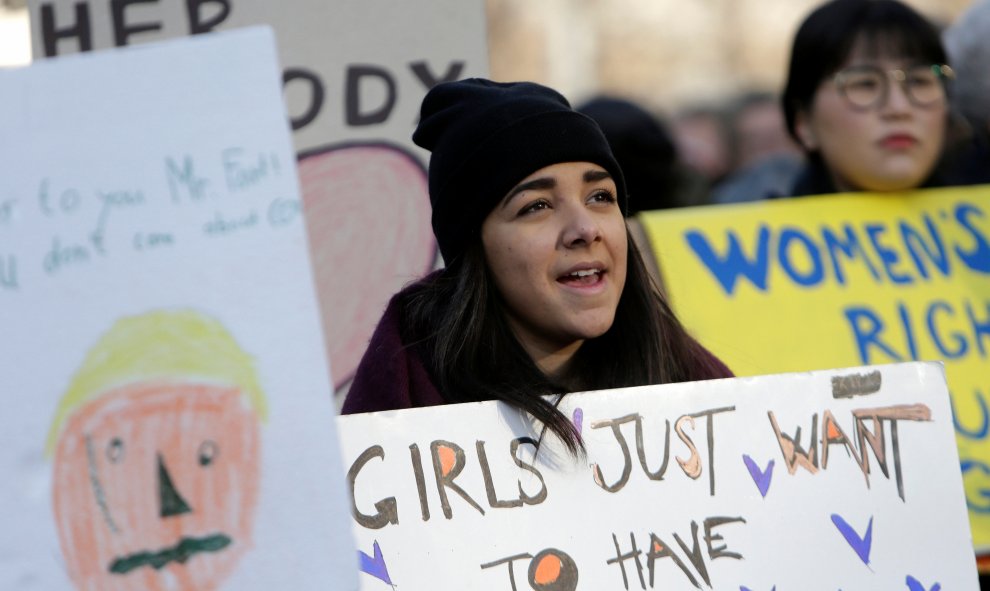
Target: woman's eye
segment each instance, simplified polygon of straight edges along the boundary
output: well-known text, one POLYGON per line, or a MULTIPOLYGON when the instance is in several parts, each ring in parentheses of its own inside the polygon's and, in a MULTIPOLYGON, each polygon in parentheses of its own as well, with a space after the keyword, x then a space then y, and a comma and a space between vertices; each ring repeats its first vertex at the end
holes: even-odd
POLYGON ((849 87, 856 90, 874 90, 879 86, 879 82, 877 80, 870 78, 862 78, 858 79, 851 79, 848 83, 849 87))
POLYGON ((936 84, 936 81, 934 77, 921 75, 914 75, 908 78, 908 84, 914 87, 921 88, 927 87, 936 84))
POLYGON ((548 202, 544 200, 539 200, 533 202, 526 205, 518 212, 517 216, 522 216, 549 208, 550 206, 548 202))
POLYGON ((594 193, 591 197, 591 202, 606 203, 614 203, 616 200, 615 196, 609 191, 605 190, 601 190, 594 193))

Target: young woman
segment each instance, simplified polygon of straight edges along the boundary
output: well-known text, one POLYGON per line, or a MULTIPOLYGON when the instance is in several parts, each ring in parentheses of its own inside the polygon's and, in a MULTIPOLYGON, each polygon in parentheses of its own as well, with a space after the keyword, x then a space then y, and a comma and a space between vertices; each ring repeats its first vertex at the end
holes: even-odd
POLYGON ((424 99, 414 141, 431 152, 429 178, 433 229, 446 266, 393 297, 359 366, 342 411, 349 413, 498 399, 531 414, 575 450, 581 440, 570 421, 555 407, 563 393, 732 376, 727 368, 686 333, 652 282, 625 225, 626 192, 622 174, 599 127, 589 118, 573 110, 563 96, 541 85, 473 79, 437 85, 424 99))
POLYGON ((935 28, 920 15, 897 0, 833 0, 817 8, 800 26, 793 44, 787 84, 782 99, 789 132, 803 146, 809 159, 806 169, 796 182, 792 195, 820 194, 841 191, 897 191, 941 184, 936 171, 946 140, 949 117, 946 83, 954 76, 935 28))

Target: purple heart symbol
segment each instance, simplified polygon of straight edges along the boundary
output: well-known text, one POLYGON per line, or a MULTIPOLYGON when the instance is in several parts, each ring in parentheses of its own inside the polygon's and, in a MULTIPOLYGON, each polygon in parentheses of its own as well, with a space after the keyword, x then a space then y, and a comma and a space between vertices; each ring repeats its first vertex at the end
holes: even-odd
POLYGON ((906 579, 906 583, 910 591, 940 591, 941 587, 940 583, 935 583, 930 589, 926 587, 916 579, 910 575, 907 575, 906 579))
POLYGON ((763 498, 765 498, 769 488, 772 478, 774 463, 773 458, 769 461, 765 470, 761 470, 754 460, 749 456, 744 454, 742 458, 752 478, 763 498))
POLYGON ((871 550, 872 540, 872 530, 873 518, 871 515, 865 535, 861 538, 857 532, 838 514, 832 514, 831 519, 844 538, 857 554, 864 564, 869 565, 869 555, 871 550))
MULTIPOLYGON (((751 591, 750 588, 744 586, 740 586, 740 591, 751 591)), ((776 589, 775 585, 771 590, 771 591, 775 591, 776 589)))
POLYGON ((579 435, 582 433, 583 423, 583 412, 582 408, 578 407, 573 412, 573 423, 579 435))

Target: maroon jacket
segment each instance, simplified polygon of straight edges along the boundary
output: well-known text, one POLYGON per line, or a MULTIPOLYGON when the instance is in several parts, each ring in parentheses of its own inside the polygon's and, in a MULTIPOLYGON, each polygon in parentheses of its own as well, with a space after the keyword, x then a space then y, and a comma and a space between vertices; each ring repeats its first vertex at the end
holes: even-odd
MULTIPOLYGON (((446 404, 445 400, 434 384, 420 358, 413 349, 405 346, 401 338, 400 320, 401 314, 399 301, 406 292, 401 292, 392 298, 382 318, 358 367, 342 408, 342 414, 348 414, 439 405, 446 404)), ((690 373, 708 379, 734 377, 729 368, 699 343, 691 341, 696 348, 695 366, 690 373)))
POLYGON ((344 402, 341 413, 347 414, 439 405, 444 404, 445 400, 435 386, 420 358, 413 349, 405 346, 401 338, 400 321, 401 313, 399 301, 404 294, 400 292, 392 298, 371 339, 369 346, 361 360, 344 402))

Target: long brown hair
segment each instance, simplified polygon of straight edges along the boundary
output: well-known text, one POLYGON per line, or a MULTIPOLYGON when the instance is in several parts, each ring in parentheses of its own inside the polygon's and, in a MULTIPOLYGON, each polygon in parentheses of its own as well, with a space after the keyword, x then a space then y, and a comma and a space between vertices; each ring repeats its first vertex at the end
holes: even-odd
MULTIPOLYGON (((480 238, 459 259, 409 293, 403 303, 402 340, 417 350, 441 394, 448 402, 501 401, 524 411, 558 436, 573 453, 582 446, 581 439, 572 422, 556 406, 568 389, 546 377, 512 333, 504 312, 504 305, 485 262, 480 238)), ((701 348, 684 330, 646 269, 641 255, 628 231, 627 279, 611 327, 602 336, 587 340, 575 354, 572 380, 583 391, 706 379, 718 372, 714 359, 702 354, 701 348)))

